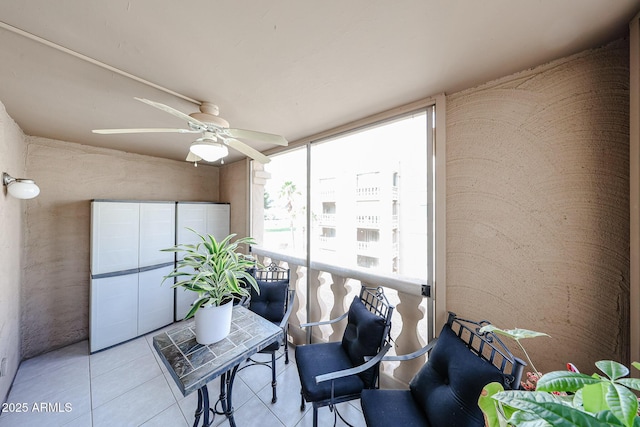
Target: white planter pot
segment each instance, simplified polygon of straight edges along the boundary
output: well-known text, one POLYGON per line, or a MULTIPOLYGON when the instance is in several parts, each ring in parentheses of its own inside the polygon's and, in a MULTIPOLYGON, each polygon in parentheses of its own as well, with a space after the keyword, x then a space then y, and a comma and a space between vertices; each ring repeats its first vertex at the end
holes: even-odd
POLYGON ((195 316, 196 339, 198 343, 205 345, 212 344, 225 338, 230 333, 233 303, 231 301, 221 306, 214 306, 202 307, 196 311, 195 316))

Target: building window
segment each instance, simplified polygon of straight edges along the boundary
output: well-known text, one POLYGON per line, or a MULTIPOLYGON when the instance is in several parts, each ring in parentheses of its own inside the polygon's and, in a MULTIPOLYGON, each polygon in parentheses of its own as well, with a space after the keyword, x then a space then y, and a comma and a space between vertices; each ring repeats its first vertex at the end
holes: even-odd
POLYGON ((377 258, 367 256, 359 255, 357 257, 357 266, 360 267, 374 269, 378 267, 379 265, 379 259, 377 258))

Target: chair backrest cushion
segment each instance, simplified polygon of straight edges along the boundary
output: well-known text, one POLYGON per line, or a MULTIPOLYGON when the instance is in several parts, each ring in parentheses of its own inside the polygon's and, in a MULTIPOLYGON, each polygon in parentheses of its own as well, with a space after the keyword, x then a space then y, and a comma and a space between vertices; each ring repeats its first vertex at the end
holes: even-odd
POLYGON ((251 297, 249 305, 249 309, 259 315, 272 322, 280 322, 283 318, 286 311, 286 303, 289 283, 289 279, 278 281, 266 281, 256 280, 260 290, 259 295, 252 286, 251 289, 251 297))
POLYGON ((497 368, 471 351, 461 339, 453 332, 449 326, 445 325, 434 347, 431 351, 427 362, 410 381, 410 390, 417 403, 424 411, 432 427, 452 426, 479 427, 484 426, 483 414, 477 404, 478 399, 484 386, 493 381, 504 383, 504 374, 497 368))
MULTIPOLYGON (((369 311, 364 305, 359 297, 355 297, 349 309, 348 316, 348 323, 344 332, 342 341, 342 345, 354 366, 360 365, 365 362, 365 356, 376 356, 382 341, 385 328, 385 319, 369 311)), ((373 368, 359 374, 364 383, 366 388, 374 386, 376 370, 373 368)))

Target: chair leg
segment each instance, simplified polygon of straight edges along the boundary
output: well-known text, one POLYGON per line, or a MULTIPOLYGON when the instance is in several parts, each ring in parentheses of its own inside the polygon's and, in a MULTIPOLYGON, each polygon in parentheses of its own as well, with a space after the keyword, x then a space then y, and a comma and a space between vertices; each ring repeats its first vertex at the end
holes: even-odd
POLYGON ((271 359, 272 381, 272 403, 276 403, 277 399, 277 395, 276 388, 277 384, 276 377, 276 357, 275 352, 274 350, 271 354, 271 359))
POLYGON ((301 391, 301 400, 300 411, 304 411, 306 407, 304 397, 302 393, 302 389, 301 391))
POLYGON ((318 423, 317 409, 316 405, 313 405, 313 427, 317 427, 318 423))
POLYGON ((288 347, 288 324, 285 328, 284 339, 284 344, 285 360, 285 364, 288 364, 289 362, 288 347))

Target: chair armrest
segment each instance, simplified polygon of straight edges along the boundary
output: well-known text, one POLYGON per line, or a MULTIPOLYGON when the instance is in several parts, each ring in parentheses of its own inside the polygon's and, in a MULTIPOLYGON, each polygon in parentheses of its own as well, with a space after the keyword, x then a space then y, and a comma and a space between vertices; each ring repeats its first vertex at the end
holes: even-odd
POLYGON ((381 359, 384 361, 404 361, 414 359, 421 356, 430 351, 437 342, 437 337, 431 341, 427 345, 411 353, 404 355, 388 356, 381 359))
POLYGON ((287 309, 283 318, 279 326, 283 329, 284 329, 288 322, 288 321, 293 309, 293 305, 295 296, 295 290, 288 290, 288 302, 287 309))
POLYGON ((352 368, 316 376, 316 383, 333 380, 340 378, 357 374, 363 372, 379 363, 383 358, 390 348, 392 344, 386 343, 376 355, 363 364, 352 368))
POLYGON ((346 318, 348 314, 348 312, 346 312, 337 318, 326 321, 314 322, 301 324, 300 327, 302 328, 316 326, 330 324, 335 323, 342 320, 346 318))

